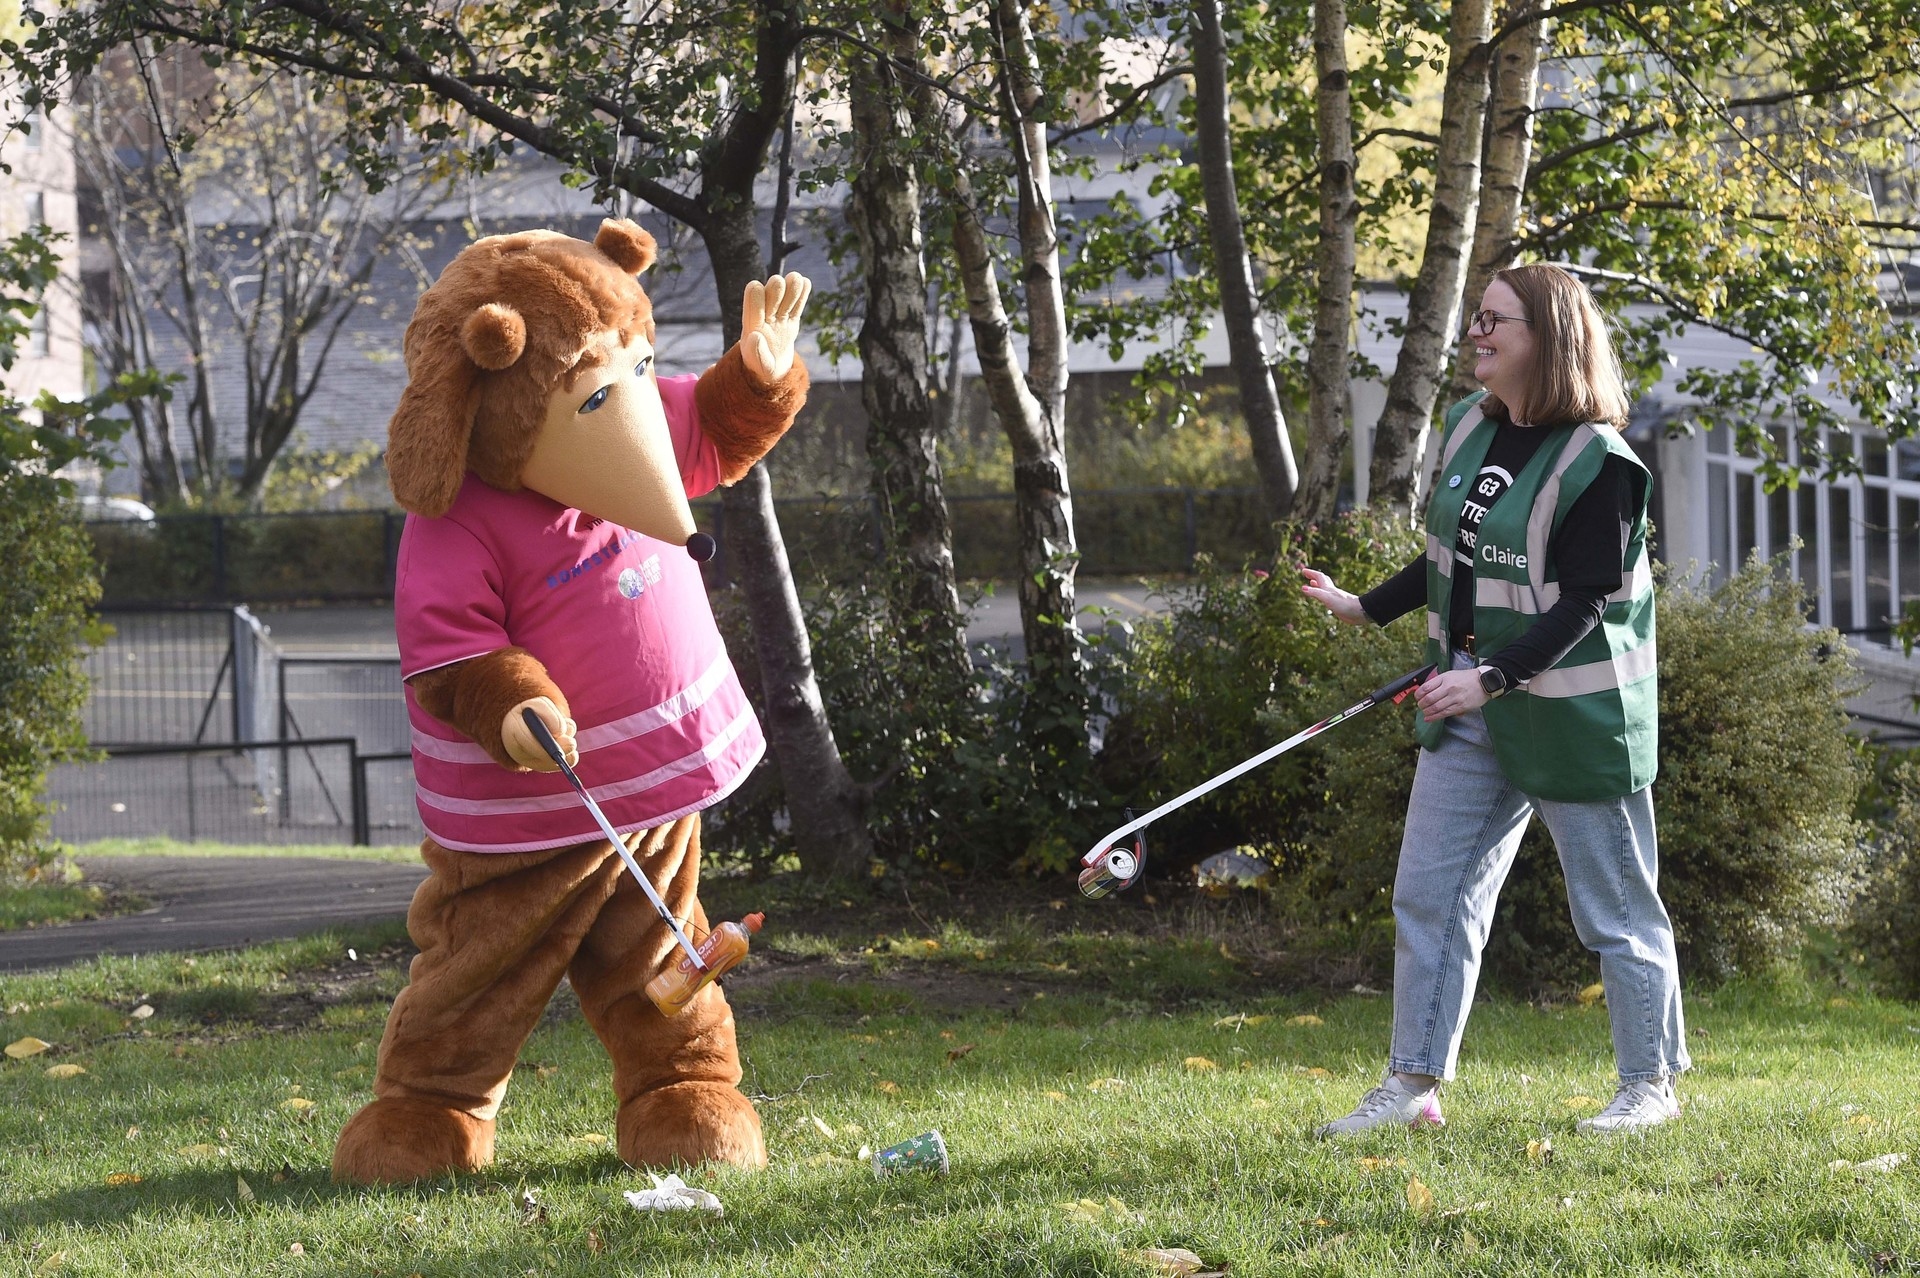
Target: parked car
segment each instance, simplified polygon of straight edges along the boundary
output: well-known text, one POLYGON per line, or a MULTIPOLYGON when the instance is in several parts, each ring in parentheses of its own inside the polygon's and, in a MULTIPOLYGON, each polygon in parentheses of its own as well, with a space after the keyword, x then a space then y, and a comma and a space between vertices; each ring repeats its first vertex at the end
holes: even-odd
POLYGON ((85 522, 152 522, 155 518, 155 512, 149 506, 133 498, 95 495, 84 495, 77 499, 85 522))

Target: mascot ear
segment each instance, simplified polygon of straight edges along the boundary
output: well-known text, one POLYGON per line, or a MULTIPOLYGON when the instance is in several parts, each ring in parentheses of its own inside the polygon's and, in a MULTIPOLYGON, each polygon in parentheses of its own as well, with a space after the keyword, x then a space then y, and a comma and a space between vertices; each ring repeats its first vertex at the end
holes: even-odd
POLYGON ((464 481, 475 408, 475 378, 472 365, 460 349, 445 341, 428 344, 421 360, 409 360, 411 376, 390 423, 386 458, 390 488, 399 506, 428 518, 441 516, 451 507, 464 481))
POLYGON ((461 342, 468 356, 479 367, 491 371, 505 369, 517 361, 524 350, 526 341, 525 321, 517 310, 499 303, 487 303, 474 311, 461 326, 461 342))
POLYGON ((632 275, 644 273, 656 259, 656 242, 652 236, 637 224, 627 219, 606 219, 595 236, 595 247, 611 259, 623 270, 632 275))

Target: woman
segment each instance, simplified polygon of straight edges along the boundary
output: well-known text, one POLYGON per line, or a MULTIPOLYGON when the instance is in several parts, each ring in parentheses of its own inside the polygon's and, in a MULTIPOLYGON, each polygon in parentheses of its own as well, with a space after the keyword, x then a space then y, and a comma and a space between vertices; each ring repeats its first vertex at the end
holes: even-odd
POLYGON ((1326 1138, 1388 1125, 1442 1125, 1438 1084, 1451 1079, 1498 895, 1532 812, 1540 812, 1558 848, 1576 932, 1600 958, 1621 1084, 1611 1104, 1578 1126, 1591 1133, 1642 1131, 1678 1116, 1672 1078, 1688 1067, 1672 926, 1659 897, 1652 794, 1657 738, 1654 601, 1645 545, 1650 477, 1618 434, 1629 406, 1605 323, 1584 285, 1559 268, 1535 264, 1499 272, 1468 326, 1484 393, 1450 408, 1427 523, 1427 552, 1385 583, 1359 597, 1310 568, 1303 591, 1344 622, 1385 624, 1424 605, 1430 658, 1443 670, 1417 690, 1420 754, 1395 882, 1394 1024, 1389 1074, 1349 1114, 1316 1130, 1326 1138))

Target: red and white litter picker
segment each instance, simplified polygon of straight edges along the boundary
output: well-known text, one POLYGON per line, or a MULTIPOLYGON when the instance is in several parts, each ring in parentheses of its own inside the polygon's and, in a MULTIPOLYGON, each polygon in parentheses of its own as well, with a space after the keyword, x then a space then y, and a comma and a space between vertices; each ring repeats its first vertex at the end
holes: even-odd
POLYGON ((1197 786, 1109 833, 1081 858, 1083 868, 1077 877, 1081 893, 1096 900, 1132 885, 1144 867, 1144 839, 1139 833, 1154 821, 1271 760, 1337 724, 1386 701, 1400 702, 1436 671, 1436 666, 1428 665, 1399 677, 1368 694, 1364 699, 1197 786), (1131 847, 1116 846, 1131 835, 1135 836, 1131 847))

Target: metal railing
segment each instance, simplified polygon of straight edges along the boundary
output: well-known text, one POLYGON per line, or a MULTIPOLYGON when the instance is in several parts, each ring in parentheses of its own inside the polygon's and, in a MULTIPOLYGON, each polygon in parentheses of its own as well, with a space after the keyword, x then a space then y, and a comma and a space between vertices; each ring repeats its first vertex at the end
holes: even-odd
POLYGON ((62 842, 82 843, 100 839, 162 837, 244 844, 371 843, 378 832, 385 842, 412 842, 422 833, 412 799, 411 772, 376 783, 368 766, 408 759, 407 754, 361 754, 353 737, 315 738, 293 742, 209 743, 194 745, 119 745, 104 748, 105 759, 57 767, 49 777, 48 796, 55 805, 51 833, 62 842), (297 757, 300 766, 274 768, 274 755, 283 749, 297 757))

